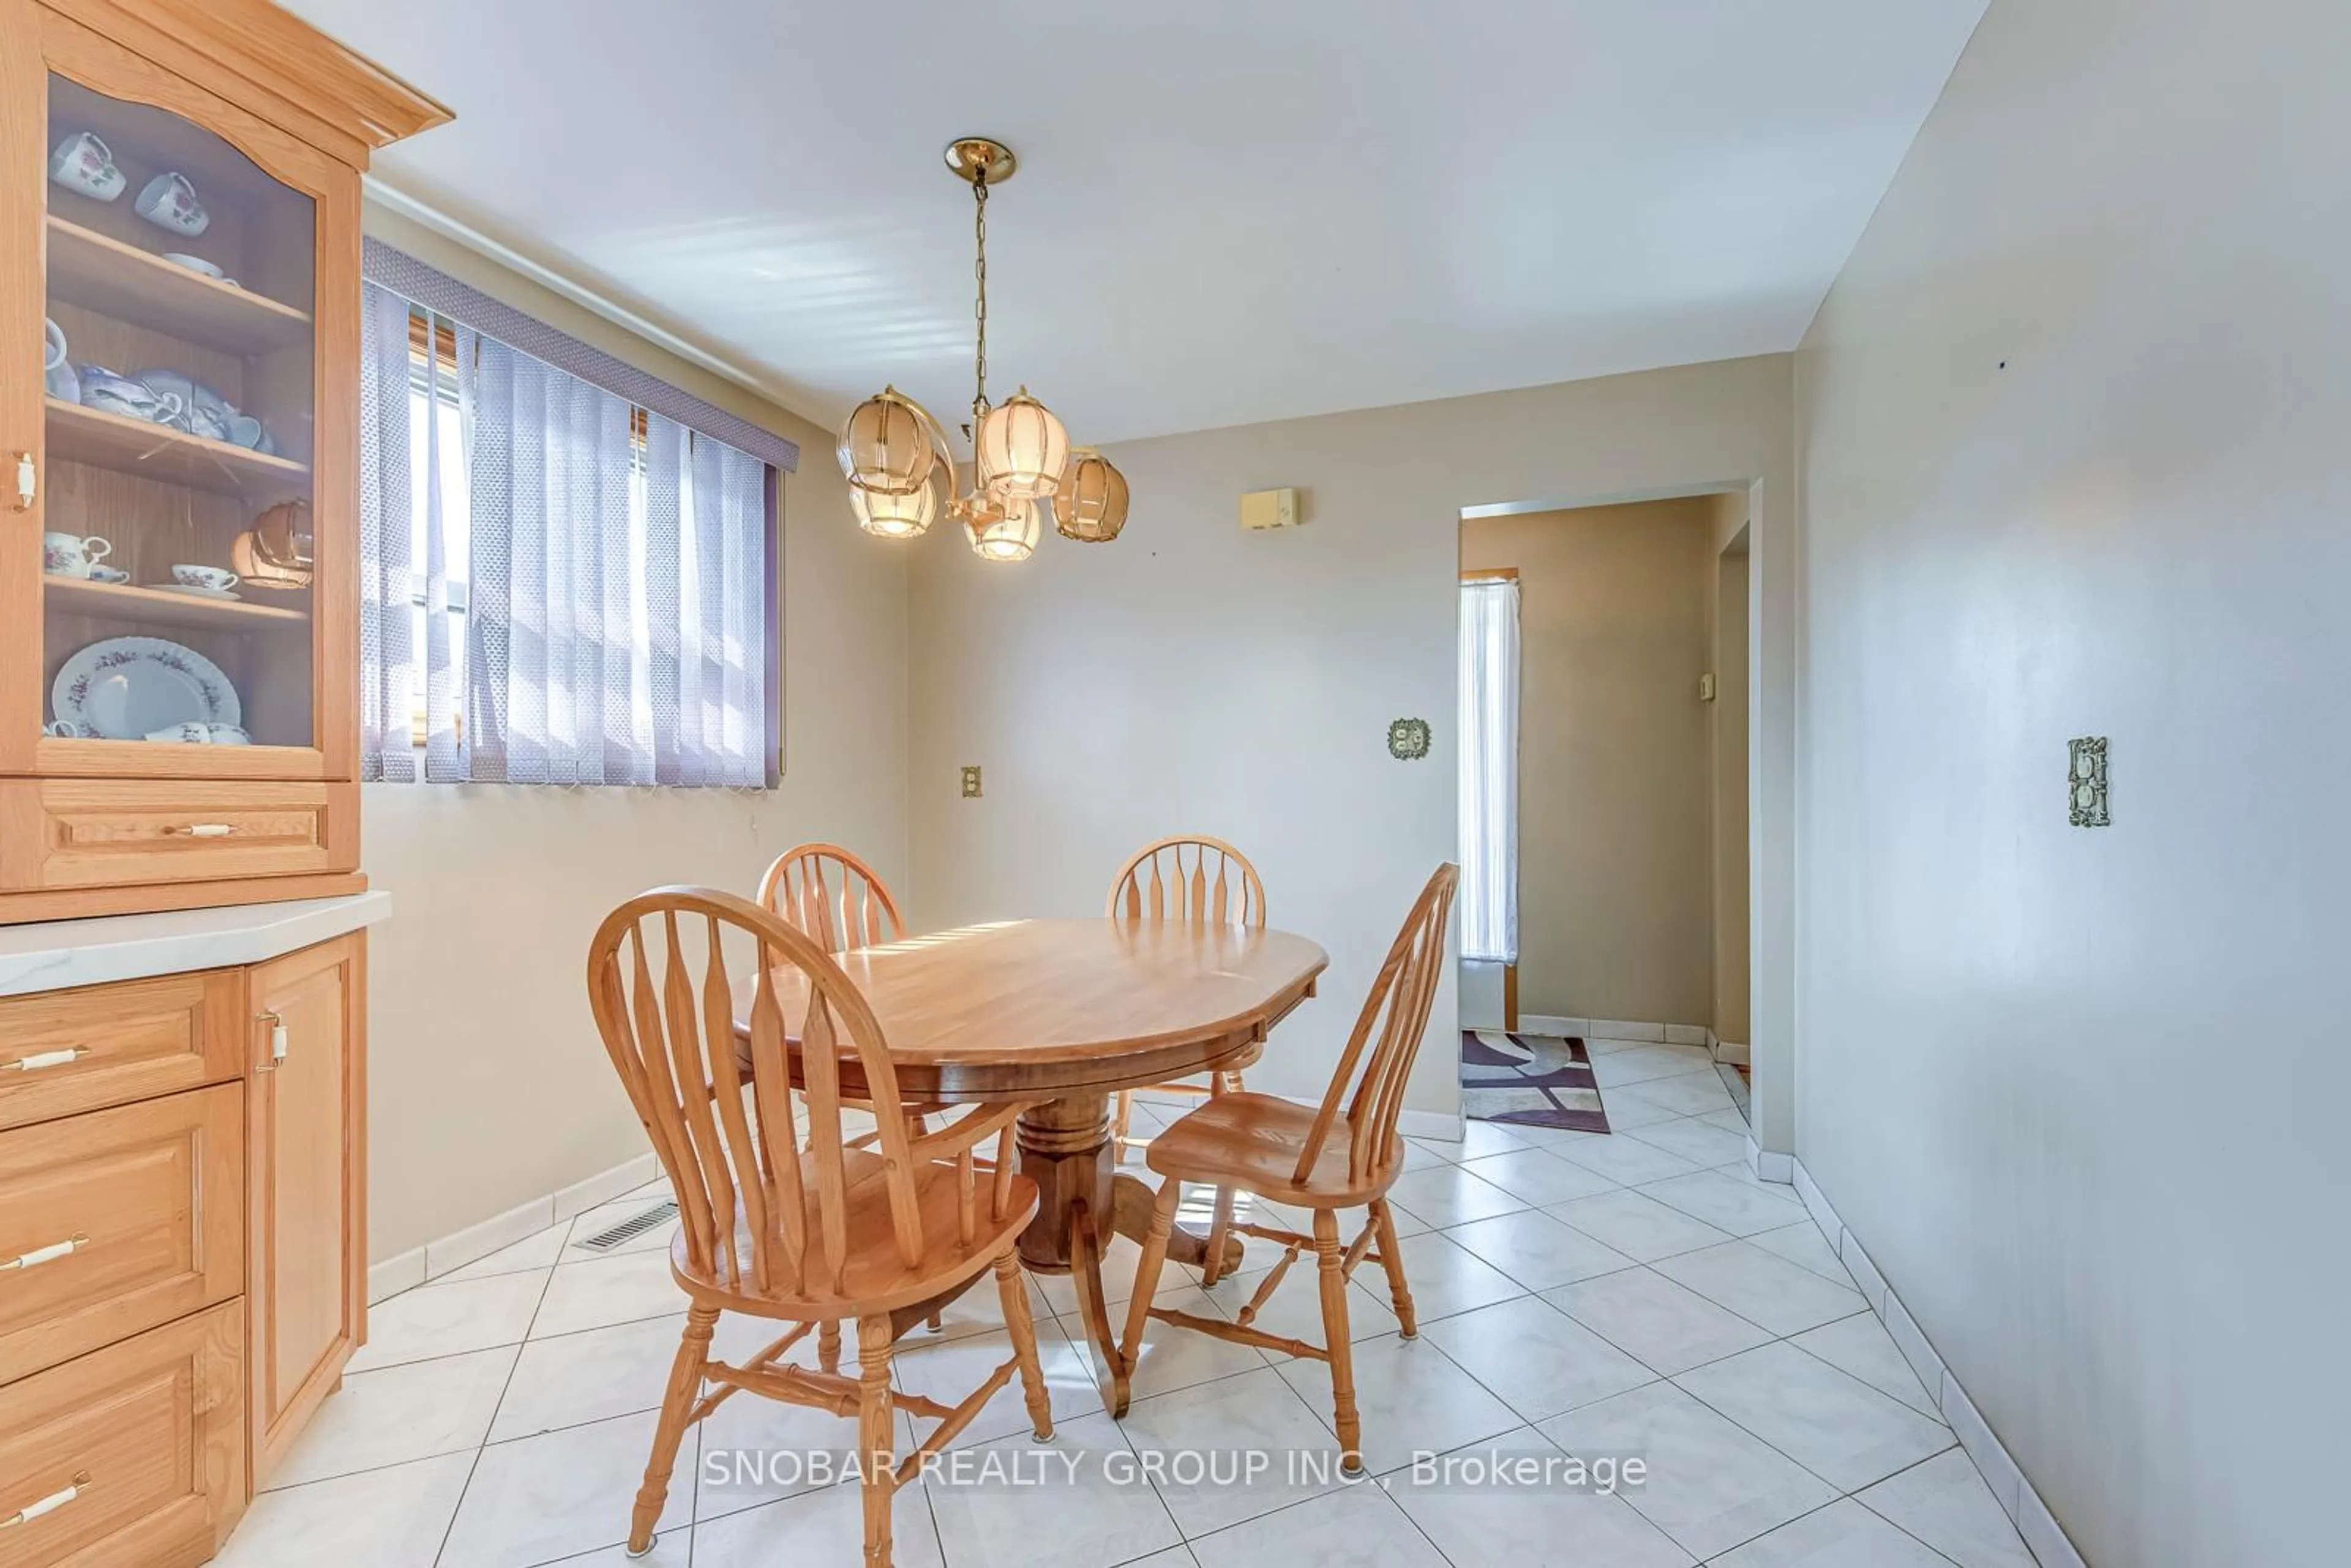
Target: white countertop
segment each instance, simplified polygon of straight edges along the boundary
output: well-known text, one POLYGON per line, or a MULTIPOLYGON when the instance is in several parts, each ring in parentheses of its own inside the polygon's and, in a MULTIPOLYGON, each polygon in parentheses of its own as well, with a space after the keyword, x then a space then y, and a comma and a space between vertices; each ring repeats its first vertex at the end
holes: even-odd
POLYGON ((373 891, 342 897, 0 926, 0 996, 11 996, 169 974, 258 963, 388 919, 393 904, 390 893, 373 891))

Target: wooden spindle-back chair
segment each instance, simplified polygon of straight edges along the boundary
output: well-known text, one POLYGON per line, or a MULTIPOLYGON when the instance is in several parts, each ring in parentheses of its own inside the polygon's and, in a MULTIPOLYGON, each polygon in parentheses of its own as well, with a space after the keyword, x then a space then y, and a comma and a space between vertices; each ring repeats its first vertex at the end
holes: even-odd
MULTIPOLYGON (((853 852, 831 843, 807 842, 784 852, 768 866, 758 885, 758 902, 814 940, 830 954, 853 952, 905 937, 905 924, 893 895, 877 873, 853 852)), ((908 1105, 910 1134, 921 1137, 936 1105, 908 1105)), ((820 1333, 821 1345, 827 1357, 838 1355, 838 1328, 829 1324, 820 1333)), ((843 1101, 848 1108, 872 1113, 869 1103, 852 1098, 843 1101)), ((928 1325, 935 1332, 942 1325, 935 1317, 928 1325)))
POLYGON ((894 898, 877 873, 853 852, 831 843, 809 842, 786 851, 770 864, 759 883, 758 902, 813 938, 829 953, 849 952, 904 938, 905 925, 894 898))
POLYGON ((739 1391, 857 1417, 864 1479, 864 1562, 872 1568, 890 1562, 890 1498, 1018 1372, 1038 1437, 1050 1436, 1050 1409, 1014 1244, 1040 1205, 1036 1184, 1015 1172, 1010 1141, 1020 1105, 980 1106, 940 1132, 919 1134, 908 1124, 883 1035, 862 995, 818 942, 768 910, 716 890, 668 886, 630 899, 606 918, 592 942, 587 969, 592 1011, 609 1052, 674 1191, 681 1217, 671 1270, 692 1302, 628 1535, 632 1556, 649 1551, 684 1432, 739 1391), (892 1348, 904 1331, 959 1295, 993 1269, 1014 1353, 966 1402, 953 1407, 891 1389, 892 1348), (740 1366, 710 1358, 715 1322, 726 1311, 798 1325, 740 1366), (835 1354, 814 1371, 777 1362, 812 1328, 857 1322, 858 1375, 841 1375, 835 1354), (841 1062, 859 1067, 877 1124, 868 1147, 844 1136, 841 1062), (942 1423, 903 1463, 893 1463, 893 1404, 942 1423), (747 981, 747 1071, 736 1030, 737 981, 747 981), (977 1162, 975 1145, 997 1138, 993 1165, 977 1162), (804 1087, 793 1088, 795 1053, 804 1087))
POLYGON ((1440 866, 1421 893, 1374 979, 1368 998, 1320 1106, 1312 1110, 1271 1097, 1244 1092, 1218 1095, 1173 1124, 1147 1146, 1147 1165, 1165 1178, 1154 1207, 1123 1335, 1123 1356, 1134 1364, 1148 1319, 1296 1355, 1325 1360, 1332 1367, 1336 1427, 1347 1469, 1360 1469, 1360 1422, 1354 1398, 1347 1312, 1347 1281, 1375 1244, 1405 1338, 1416 1335, 1416 1321, 1385 1193, 1402 1170, 1404 1145, 1397 1128, 1407 1080, 1424 1034, 1445 958, 1447 925, 1459 869, 1449 863, 1440 866), (1244 1190, 1312 1213, 1312 1235, 1246 1222, 1232 1228, 1283 1246, 1286 1251, 1234 1321, 1211 1320, 1152 1304, 1184 1183, 1187 1181, 1244 1190), (1318 1346, 1257 1330, 1253 1321, 1301 1249, 1311 1247, 1318 1256, 1325 1343, 1318 1346), (1360 1205, 1369 1209, 1363 1231, 1343 1245, 1335 1210, 1360 1205))
MULTIPOLYGON (((1150 843, 1130 859, 1113 882, 1105 915, 1112 919, 1172 920, 1219 925, 1238 924, 1263 929, 1267 923, 1265 887, 1251 862, 1232 845, 1210 837, 1178 835, 1150 843)), ((1124 1164, 1131 1150, 1150 1141, 1130 1135, 1134 1091, 1123 1091, 1117 1095, 1112 1133, 1116 1159, 1124 1164)), ((1160 1092, 1203 1094, 1243 1088, 1240 1073, 1210 1074, 1207 1085, 1178 1082, 1152 1086, 1160 1092)))

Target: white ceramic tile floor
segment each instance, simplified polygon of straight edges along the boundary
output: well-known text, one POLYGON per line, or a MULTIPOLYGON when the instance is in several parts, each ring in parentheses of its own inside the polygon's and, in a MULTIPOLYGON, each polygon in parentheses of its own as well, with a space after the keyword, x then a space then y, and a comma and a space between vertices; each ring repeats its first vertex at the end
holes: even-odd
MULTIPOLYGON (((1395 1204, 1423 1335, 1399 1339, 1378 1266, 1366 1263, 1350 1285, 1366 1461, 1385 1490, 1280 1475, 1242 1488, 1147 1475, 1142 1456, 1196 1446, 1334 1451, 1328 1369, 1153 1323, 1127 1419, 1104 1414, 1066 1281, 1031 1281, 1058 1438, 1034 1446, 1016 1381, 955 1445, 965 1457, 1092 1456, 1081 1481, 1023 1489, 931 1482, 899 1497, 894 1559, 907 1568, 983 1568, 1013 1561, 1072 1568, 1213 1568, 1270 1562, 1388 1568, 1464 1568, 1497 1560, 1601 1568, 2030 1568, 2032 1560, 1981 1478, 1789 1189, 1756 1183, 1741 1163, 1698 1166, 1732 1130, 1714 1103, 1691 1116, 1640 1101, 1668 1121, 1646 1140, 1469 1124, 1461 1142, 1413 1139, 1411 1187, 1395 1204), (1412 1486, 1416 1453, 1493 1449, 1541 1455, 1646 1451, 1651 1481, 1619 1495, 1412 1486), (1136 1467, 1132 1485, 1105 1485, 1099 1466, 1115 1457, 1136 1467)), ((659 1239, 601 1259, 567 1244, 666 1195, 649 1187, 374 1307, 370 1346, 250 1511, 219 1561, 232 1568, 625 1568, 621 1547, 683 1310, 659 1239)), ((701 1461, 733 1451, 848 1451, 852 1424, 743 1395, 687 1437, 651 1568, 855 1563, 861 1530, 856 1489, 718 1475, 701 1461)), ((949 1312, 944 1333, 915 1331, 900 1347, 899 1386, 948 1396, 968 1389, 1005 1354, 997 1292, 986 1280, 949 1312)), ((1162 1295, 1186 1311, 1229 1317, 1279 1254, 1253 1241, 1244 1275, 1203 1292, 1191 1270, 1170 1267, 1162 1295)), ((1278 1331, 1319 1340, 1315 1270, 1302 1256, 1260 1317, 1278 1331)), ((777 1331, 727 1318, 716 1349, 739 1358, 777 1331)), ((1634 1043, 1634 1072, 1687 1054, 1634 1043)), ((1611 1115, 1635 1089, 1693 1076, 1684 1071, 1610 1092, 1611 1115)), ((901 1416, 902 1447, 930 1424, 901 1416)))

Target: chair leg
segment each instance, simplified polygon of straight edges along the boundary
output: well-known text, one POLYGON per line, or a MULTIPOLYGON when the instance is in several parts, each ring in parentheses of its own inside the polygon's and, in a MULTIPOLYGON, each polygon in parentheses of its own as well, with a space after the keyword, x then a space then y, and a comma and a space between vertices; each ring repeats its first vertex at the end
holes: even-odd
POLYGON ((864 1534, 863 1559, 866 1568, 890 1568, 892 1558, 892 1510, 895 1484, 895 1446, 893 1436, 893 1402, 890 1379, 892 1351, 890 1322, 885 1315, 859 1320, 859 1415, 864 1534))
MULTIPOLYGON (((918 1141, 927 1134, 927 1118, 921 1113, 908 1113, 905 1117, 906 1133, 910 1141, 918 1141)), ((941 1332, 943 1327, 941 1312, 934 1312, 926 1319, 926 1328, 933 1333, 941 1332)))
POLYGON ((1117 1095, 1113 1132, 1113 1148, 1114 1163, 1123 1165, 1128 1161, 1130 1150, 1125 1141, 1128 1137, 1132 1116, 1133 1091, 1120 1091, 1117 1095))
POLYGON ((840 1322, 836 1321, 828 1321, 819 1324, 818 1353, 820 1369, 829 1374, 839 1373, 842 1339, 840 1322))
POLYGON ((633 1505, 627 1551, 629 1557, 642 1557, 651 1551, 655 1538, 655 1527, 664 1508, 676 1456, 686 1430, 689 1413, 698 1396, 719 1309, 697 1304, 689 1310, 687 1324, 673 1364, 649 1459, 633 1505))
POLYGON ((1417 1336, 1416 1310, 1406 1279, 1391 1210, 1384 1197, 1373 1200, 1369 1207, 1371 1219, 1375 1228, 1375 1239, 1390 1287, 1393 1309, 1400 1322, 1401 1337, 1410 1340, 1417 1336))
POLYGON ((1033 1322, 1016 1251, 1008 1249, 996 1260, 995 1269, 1003 1312, 1023 1383, 1026 1405, 1037 1442, 1050 1441, 1053 1434, 1050 1401, 1038 1350, 1033 1322))
POLYGON ((1137 1359, 1149 1311, 1165 1263, 1175 1215, 1181 1197, 1182 1180, 1172 1175, 1167 1177, 1155 1203, 1142 1252, 1120 1354, 1128 1372, 1113 1380, 1120 1395, 1120 1407, 1110 1414, 1123 1417, 1125 1413, 1125 1390, 1137 1359))
POLYGON ((1203 1273, 1203 1288, 1213 1287, 1221 1276, 1235 1203, 1234 1188, 1220 1185, 1217 1189, 1203 1273))
POLYGON ((1320 1207, 1313 1212, 1313 1228, 1318 1257, 1322 1315, 1333 1387, 1335 1425, 1343 1453, 1343 1469, 1351 1473, 1361 1470, 1360 1422, 1354 1394, 1343 1244, 1340 1239, 1335 1210, 1320 1207))

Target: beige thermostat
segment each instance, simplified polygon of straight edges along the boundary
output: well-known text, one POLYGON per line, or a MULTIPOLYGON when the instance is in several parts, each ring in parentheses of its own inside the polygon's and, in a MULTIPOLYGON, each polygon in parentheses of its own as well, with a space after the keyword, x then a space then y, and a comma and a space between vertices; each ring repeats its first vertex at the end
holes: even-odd
POLYGON ((1244 495, 1240 501, 1240 520, 1243 528, 1249 529, 1268 529, 1295 526, 1300 520, 1297 490, 1285 487, 1244 495))

